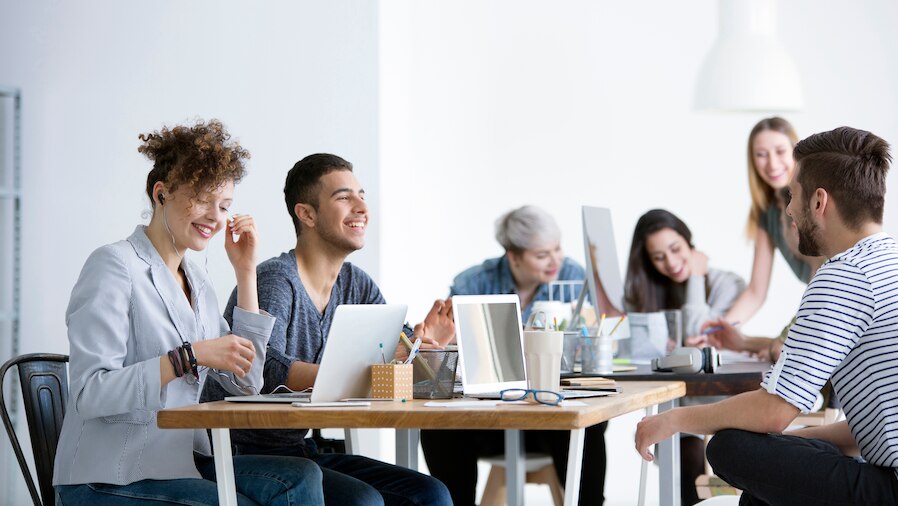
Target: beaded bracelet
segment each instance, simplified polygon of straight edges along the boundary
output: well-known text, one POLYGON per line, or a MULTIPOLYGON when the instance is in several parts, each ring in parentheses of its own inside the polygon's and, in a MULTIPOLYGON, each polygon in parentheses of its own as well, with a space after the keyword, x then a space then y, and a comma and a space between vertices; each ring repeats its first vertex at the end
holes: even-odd
POLYGON ((184 341, 183 346, 188 356, 190 369, 197 380, 199 379, 198 365, 190 342, 184 341))
POLYGON ((173 367, 174 372, 176 377, 182 377, 184 373, 183 370, 183 365, 181 364, 178 350, 177 348, 167 352, 168 357, 173 367))

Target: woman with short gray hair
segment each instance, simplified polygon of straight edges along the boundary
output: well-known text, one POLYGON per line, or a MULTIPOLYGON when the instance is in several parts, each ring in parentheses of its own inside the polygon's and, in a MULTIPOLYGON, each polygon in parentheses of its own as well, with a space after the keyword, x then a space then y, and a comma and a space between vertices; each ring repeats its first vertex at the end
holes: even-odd
MULTIPOLYGON (((560 230, 554 219, 545 211, 537 207, 528 205, 509 211, 496 221, 496 238, 505 250, 505 254, 472 267, 455 277, 449 295, 517 294, 521 300, 522 315, 525 322, 531 312, 533 302, 549 298, 549 283, 558 280, 585 280, 585 271, 579 264, 563 255, 560 244, 560 230)), ((442 481, 448 487, 455 506, 471 506, 476 502, 477 462, 479 458, 503 453, 504 439, 501 431, 469 430, 421 430, 421 443, 431 475, 442 481)), ((579 506, 597 506, 602 505, 606 463, 604 434, 607 422, 587 428, 584 443, 584 460, 581 476, 579 506)), ((523 431, 527 451, 547 453, 551 456, 559 481, 564 484, 569 437, 564 431, 523 431)), ((560 299, 560 286, 554 298, 560 299)))
POLYGON ((528 249, 534 249, 547 244, 556 244, 560 242, 560 229, 552 216, 540 208, 530 205, 526 205, 508 212, 496 220, 496 238, 506 251, 521 252, 528 249))
MULTIPOLYGON (((526 205, 506 213, 496 221, 496 239, 505 250, 505 255, 487 260, 462 272, 456 276, 450 289, 450 295, 518 294, 521 300, 522 317, 525 322, 531 313, 533 301, 549 300, 549 283, 559 280, 584 280, 585 270, 573 260, 564 256, 560 243, 560 229, 552 216, 542 209, 531 205, 526 205)), ((554 298, 560 298, 560 289, 554 298)))

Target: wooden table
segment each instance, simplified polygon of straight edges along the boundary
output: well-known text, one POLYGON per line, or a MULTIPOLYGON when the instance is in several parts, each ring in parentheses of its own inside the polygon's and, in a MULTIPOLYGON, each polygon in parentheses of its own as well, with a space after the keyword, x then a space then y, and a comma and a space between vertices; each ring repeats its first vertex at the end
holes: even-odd
MULTIPOLYGON (((590 376, 602 376, 612 378, 619 382, 655 382, 660 380, 681 381, 685 383, 687 396, 729 396, 759 389, 764 374, 771 366, 766 362, 735 362, 721 365, 715 374, 683 374, 668 372, 654 372, 649 365, 637 365, 637 370, 606 375, 586 375, 590 376)), ((658 458, 660 471, 660 506, 679 506, 681 497, 680 482, 680 460, 678 438, 674 436, 673 441, 659 444, 658 458)), ((678 406, 678 399, 669 403, 659 404, 658 411, 663 412, 678 406)), ((570 378, 580 374, 564 374, 563 377, 570 378)))
MULTIPOLYGON (((188 429, 212 429, 212 435, 220 505, 237 505, 229 429, 248 428, 397 428, 397 463, 415 469, 417 465, 419 429, 504 429, 506 433, 506 465, 509 505, 522 504, 524 475, 522 435, 519 431, 532 429, 571 430, 571 436, 565 490, 565 505, 575 505, 578 500, 585 428, 651 405, 672 406, 674 400, 686 394, 685 384, 679 381, 625 382, 621 394, 608 397, 581 399, 585 406, 552 407, 539 405, 515 405, 485 406, 472 408, 426 407, 423 399, 404 402, 375 402, 369 407, 339 408, 298 408, 283 404, 260 404, 216 402, 163 410, 158 413, 157 421, 159 428, 188 429)), ((468 399, 455 399, 453 403, 464 402, 468 399)), ((668 465, 677 464, 672 459, 668 465)))

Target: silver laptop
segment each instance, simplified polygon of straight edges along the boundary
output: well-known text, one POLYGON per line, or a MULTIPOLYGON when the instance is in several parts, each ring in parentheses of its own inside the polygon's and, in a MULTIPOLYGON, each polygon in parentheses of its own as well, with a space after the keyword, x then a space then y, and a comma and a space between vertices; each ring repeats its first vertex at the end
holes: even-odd
POLYGON ((407 306, 398 304, 372 304, 368 305, 341 305, 336 308, 314 385, 311 393, 281 393, 225 397, 228 402, 331 402, 369 397, 371 392, 370 365, 391 359, 397 346, 407 311, 407 306))
MULTIPOLYGON (((505 389, 527 389, 527 384, 523 348, 523 327, 521 323, 520 301, 518 295, 499 295, 453 296, 452 301, 462 379, 463 395, 479 398, 498 399, 501 391, 505 389)), ((562 393, 566 399, 605 396, 610 392, 563 389, 562 393)))

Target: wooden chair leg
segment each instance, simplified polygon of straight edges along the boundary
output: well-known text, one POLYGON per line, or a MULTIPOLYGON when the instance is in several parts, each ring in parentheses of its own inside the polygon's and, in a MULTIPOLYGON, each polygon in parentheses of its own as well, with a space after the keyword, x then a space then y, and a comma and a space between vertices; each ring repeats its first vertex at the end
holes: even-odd
POLYGON ((536 471, 527 474, 526 481, 528 483, 544 484, 549 486, 553 500, 554 506, 563 506, 563 502, 564 490, 557 476, 554 465, 548 465, 536 471))
POLYGON ((480 506, 504 506, 506 501, 506 493, 505 468, 500 466, 492 466, 489 474, 481 500, 480 506))

